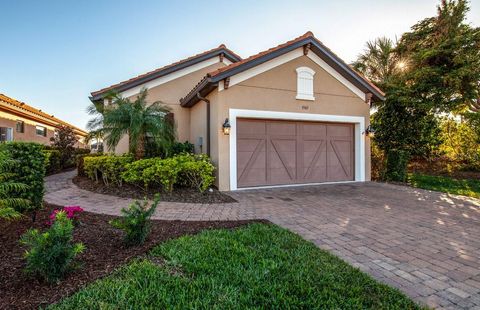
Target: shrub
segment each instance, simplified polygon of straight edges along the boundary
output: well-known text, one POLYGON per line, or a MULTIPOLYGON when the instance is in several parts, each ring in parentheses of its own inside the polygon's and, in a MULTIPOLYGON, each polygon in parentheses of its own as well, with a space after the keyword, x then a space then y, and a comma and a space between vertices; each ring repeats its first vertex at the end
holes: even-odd
POLYGON ((46 174, 53 174, 62 170, 61 157, 60 151, 56 150, 44 150, 43 152, 45 156, 46 164, 46 174))
POLYGON ((56 219, 53 225, 45 232, 41 233, 36 229, 32 229, 26 232, 21 238, 20 242, 28 248, 25 253, 26 263, 26 272, 38 276, 49 283, 57 282, 67 273, 72 266, 73 261, 76 256, 84 250, 83 243, 73 243, 73 226, 72 222, 67 216, 65 212, 60 212, 56 214, 56 219))
POLYGON ((12 170, 14 173, 10 180, 11 182, 27 184, 28 186, 28 191, 18 192, 18 198, 29 199, 30 203, 27 207, 26 205, 18 206, 17 211, 22 212, 29 210, 37 210, 41 208, 43 200, 44 190, 45 164, 45 155, 43 152, 43 146, 37 143, 19 142, 9 142, 0 145, 0 151, 4 151, 9 154, 10 157, 14 159, 12 170))
POLYGON ((176 158, 172 157, 155 161, 155 164, 150 167, 146 168, 143 172, 143 178, 145 184, 150 185, 156 183, 160 183, 164 190, 171 192, 173 189, 174 184, 176 184, 179 171, 180 171, 180 166, 176 158))
POLYGON ((191 143, 187 141, 183 142, 185 143, 177 142, 176 142, 172 145, 171 150, 170 156, 174 156, 179 154, 186 153, 193 154, 194 152, 194 145, 191 143))
POLYGON ((110 224, 114 227, 123 230, 125 234, 124 240, 126 245, 130 246, 143 244, 150 231, 151 226, 150 219, 158 206, 159 196, 157 195, 149 208, 146 198, 142 205, 139 201, 136 201, 130 205, 127 209, 123 208, 121 211, 124 217, 110 221, 110 224))
POLYGON ((89 154, 80 154, 76 155, 77 173, 78 176, 86 176, 86 174, 84 168, 84 158, 87 157, 93 157, 104 156, 104 154, 102 153, 93 153, 89 154))
POLYGON ((150 186, 144 176, 144 171, 149 168, 155 165, 155 163, 162 159, 158 158, 150 158, 148 159, 144 159, 136 161, 130 163, 125 166, 125 170, 122 174, 122 177, 125 182, 136 184, 134 183, 142 183, 146 187, 150 186))
POLYGON ((101 178, 106 186, 113 184, 120 186, 122 185, 122 179, 121 175, 125 169, 127 164, 133 161, 133 157, 129 155, 116 156, 112 155, 104 155, 106 156, 90 157, 84 157, 84 169, 87 176, 93 180, 97 181, 101 178))
POLYGON ((410 157, 408 152, 401 150, 391 149, 387 151, 385 178, 386 181, 392 181, 405 182, 407 179, 407 167, 410 157))
POLYGON ((16 176, 12 169, 15 167, 15 160, 10 157, 6 152, 0 152, 0 218, 2 218, 10 220, 19 218, 22 214, 16 210, 28 208, 30 201, 19 196, 29 188, 26 184, 15 181, 16 176))
POLYGON ((179 185, 195 188, 202 192, 209 188, 213 183, 215 179, 213 173, 215 168, 210 161, 207 155, 195 155, 184 153, 173 157, 163 159, 159 158, 153 158, 136 161, 126 165, 125 170, 122 174, 122 178, 126 182, 135 184, 142 183, 145 187, 162 186, 165 191, 172 191, 174 186, 179 185))
POLYGON ((86 148, 76 148, 74 152, 75 157, 79 155, 87 155, 91 154, 91 150, 86 148))
POLYGON ((215 178, 213 174, 215 169, 208 156, 204 154, 198 155, 183 154, 177 157, 178 162, 180 167, 179 176, 179 181, 184 185, 195 188, 201 192, 203 192, 213 185, 215 178))

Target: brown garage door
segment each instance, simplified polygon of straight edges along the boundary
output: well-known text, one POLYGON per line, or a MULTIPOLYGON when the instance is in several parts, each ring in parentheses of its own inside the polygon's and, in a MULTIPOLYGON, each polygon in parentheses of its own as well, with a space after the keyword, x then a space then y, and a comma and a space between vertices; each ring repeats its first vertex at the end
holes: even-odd
POLYGON ((347 124, 269 120, 247 119, 238 119, 237 124, 237 186, 242 187, 306 183, 310 183, 354 180, 354 149, 353 142, 354 129, 353 124, 347 124))

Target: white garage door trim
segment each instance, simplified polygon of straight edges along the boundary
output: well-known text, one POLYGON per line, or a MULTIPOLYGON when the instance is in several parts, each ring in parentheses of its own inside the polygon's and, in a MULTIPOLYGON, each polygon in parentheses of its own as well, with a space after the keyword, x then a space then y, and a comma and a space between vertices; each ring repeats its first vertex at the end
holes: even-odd
MULTIPOLYGON (((236 141, 237 129, 237 118, 279 119, 281 120, 310 121, 338 122, 341 123, 355 123, 355 182, 361 182, 365 181, 365 136, 362 134, 365 129, 365 121, 364 117, 355 116, 333 115, 298 113, 253 110, 229 109, 229 119, 231 127, 229 145, 230 143, 230 190, 238 190, 237 185, 237 145, 236 141)), ((282 186, 297 186, 303 184, 296 184, 294 185, 279 185, 282 186)), ((344 183, 353 181, 343 181, 338 183, 344 183)), ((270 187, 280 187, 278 186, 267 186, 270 187)))

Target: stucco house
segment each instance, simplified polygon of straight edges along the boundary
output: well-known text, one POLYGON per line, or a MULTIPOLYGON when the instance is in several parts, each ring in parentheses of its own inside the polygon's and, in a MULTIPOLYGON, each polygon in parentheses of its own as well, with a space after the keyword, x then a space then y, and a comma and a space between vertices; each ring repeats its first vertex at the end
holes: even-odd
POLYGON ((46 145, 51 145, 50 139, 55 135, 55 130, 61 126, 67 126, 72 128, 78 139, 76 147, 84 148, 88 146, 85 142, 85 137, 87 136, 87 132, 68 123, 54 116, 27 104, 0 93, 0 142, 11 141, 15 141, 34 142, 46 145))
MULTIPOLYGON (((108 104, 105 95, 113 89, 125 97, 135 97, 144 86, 149 89, 148 101, 162 101, 170 107, 173 113, 179 141, 189 141, 194 144, 196 152, 208 153, 217 168, 217 185, 220 190, 233 190, 254 187, 361 181, 370 181, 370 143, 365 131, 369 127, 370 103, 384 99, 384 94, 364 77, 351 68, 317 39, 310 31, 300 37, 250 57, 243 59, 223 45, 216 48, 92 93, 90 99, 94 102, 108 104)), ((116 149, 117 153, 127 152, 129 139, 125 137, 116 149)))

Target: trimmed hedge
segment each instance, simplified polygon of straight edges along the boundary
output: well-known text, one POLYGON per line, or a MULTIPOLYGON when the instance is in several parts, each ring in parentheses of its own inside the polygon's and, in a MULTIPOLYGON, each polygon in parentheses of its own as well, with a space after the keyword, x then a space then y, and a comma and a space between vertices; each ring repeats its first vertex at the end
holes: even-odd
POLYGON ((92 179, 98 182, 99 179, 102 179, 107 186, 111 184, 121 186, 123 181, 121 175, 125 168, 127 164, 133 162, 133 157, 130 155, 115 156, 113 155, 107 155, 103 156, 91 157, 88 156, 84 158, 84 169, 87 176, 92 179))
POLYGON ((62 170, 61 158, 61 154, 60 151, 53 149, 49 150, 44 150, 43 152, 45 156, 46 164, 46 174, 51 175, 49 174, 53 174, 62 170))
POLYGON ((104 156, 104 154, 102 153, 89 153, 85 154, 80 154, 76 156, 76 162, 77 172, 78 176, 87 176, 84 169, 84 159, 87 157, 93 157, 104 156))
POLYGON ((10 157, 15 159, 15 163, 13 169, 15 176, 12 181, 20 183, 27 184, 29 188, 28 191, 19 193, 19 198, 23 198, 29 200, 30 204, 28 208, 24 208, 16 211, 23 212, 29 210, 39 210, 42 206, 44 191, 44 180, 46 169, 46 156, 43 151, 43 145, 35 143, 25 142, 8 142, 6 143, 0 144, 0 151, 4 151, 8 153, 10 157))
POLYGON ((207 155, 196 155, 184 153, 170 158, 152 158, 135 161, 129 156, 111 156, 87 157, 83 158, 86 175, 93 180, 98 181, 102 178, 106 185, 113 184, 121 186, 122 181, 132 184, 140 184, 147 188, 154 188, 158 187, 162 188, 166 191, 171 191, 177 186, 191 187, 203 192, 213 185, 215 179, 214 174, 215 168, 207 155))

